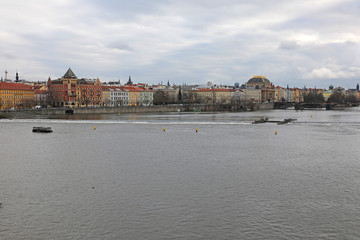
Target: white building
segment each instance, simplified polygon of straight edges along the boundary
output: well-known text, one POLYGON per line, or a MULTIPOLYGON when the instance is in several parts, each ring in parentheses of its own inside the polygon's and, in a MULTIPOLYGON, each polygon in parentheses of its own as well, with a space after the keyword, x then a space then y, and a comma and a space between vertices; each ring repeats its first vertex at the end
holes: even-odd
POLYGON ((117 106, 128 106, 129 104, 129 91, 125 89, 120 87, 118 88, 111 88, 110 91, 110 106, 116 107, 117 106))

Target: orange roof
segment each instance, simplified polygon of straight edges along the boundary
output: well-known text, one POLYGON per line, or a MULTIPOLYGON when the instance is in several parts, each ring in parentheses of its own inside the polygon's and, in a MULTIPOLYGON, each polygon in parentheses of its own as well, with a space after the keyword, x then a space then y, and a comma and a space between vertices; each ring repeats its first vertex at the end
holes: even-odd
POLYGON ((0 82, 0 89, 3 90, 33 90, 32 86, 27 85, 19 83, 2 82, 0 82))
POLYGON ((46 94, 47 92, 48 91, 36 89, 35 92, 35 94, 46 94))

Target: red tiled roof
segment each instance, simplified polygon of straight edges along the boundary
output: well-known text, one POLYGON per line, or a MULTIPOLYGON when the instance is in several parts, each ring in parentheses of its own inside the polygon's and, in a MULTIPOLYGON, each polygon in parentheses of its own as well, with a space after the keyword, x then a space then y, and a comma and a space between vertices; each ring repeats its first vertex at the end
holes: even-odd
POLYGON ((35 94, 45 94, 48 92, 46 90, 42 90, 36 89, 35 92, 35 94))
POLYGON ((19 83, 2 82, 0 82, 0 89, 3 90, 33 90, 32 86, 26 85, 19 83))

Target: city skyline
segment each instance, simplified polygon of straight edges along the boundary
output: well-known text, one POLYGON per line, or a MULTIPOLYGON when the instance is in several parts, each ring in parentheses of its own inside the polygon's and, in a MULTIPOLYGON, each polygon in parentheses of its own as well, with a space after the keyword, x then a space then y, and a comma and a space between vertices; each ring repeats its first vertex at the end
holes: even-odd
POLYGON ((9 72, 9 78, 14 78, 15 72, 19 71, 21 78, 32 81, 45 81, 49 76, 53 79, 61 77, 65 69, 71 67, 79 77, 93 78, 100 77, 101 81, 120 81, 125 84, 129 75, 137 82, 153 84, 170 81, 171 84, 206 84, 209 80, 215 84, 232 85, 236 82, 243 83, 255 75, 264 75, 277 86, 313 87, 326 88, 330 85, 354 88, 360 79, 360 30, 357 25, 359 18, 360 3, 354 0, 342 1, 337 0, 295 1, 210 1, 167 1, 163 0, 150 3, 146 1, 35 1, 16 1, 2 1, 1 16, 0 46, 3 50, 0 56, 0 70, 9 72))

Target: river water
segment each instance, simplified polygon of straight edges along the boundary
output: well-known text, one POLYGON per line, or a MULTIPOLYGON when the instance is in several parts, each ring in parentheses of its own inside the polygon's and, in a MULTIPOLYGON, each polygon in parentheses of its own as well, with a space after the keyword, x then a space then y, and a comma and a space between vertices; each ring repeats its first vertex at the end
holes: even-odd
POLYGON ((360 108, 340 111, 315 110, 311 111, 279 110, 259 112, 229 113, 181 113, 102 115, 82 117, 71 116, 66 119, 24 119, 0 120, 0 240, 37 239, 249 239, 360 239, 360 108), (271 120, 281 120, 296 117, 297 121, 284 125, 274 123, 251 124, 252 120, 267 116, 271 120), (50 126, 55 132, 48 134, 32 133, 32 126, 50 126))

